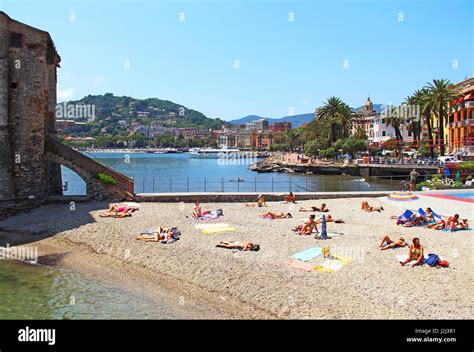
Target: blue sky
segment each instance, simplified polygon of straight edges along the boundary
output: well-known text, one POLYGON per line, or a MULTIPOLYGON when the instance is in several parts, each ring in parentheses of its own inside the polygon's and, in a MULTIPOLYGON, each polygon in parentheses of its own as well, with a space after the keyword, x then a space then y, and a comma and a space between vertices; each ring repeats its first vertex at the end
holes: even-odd
POLYGON ((474 48, 473 0, 418 0, 300 1, 296 0, 274 1, 223 1, 79 0, 0 0, 0 8, 13 18, 50 32, 62 58, 59 74, 59 95, 62 100, 77 99, 89 94, 102 94, 108 92, 140 98, 155 97, 169 100, 200 111, 212 118, 218 117, 228 120, 252 114, 275 117, 311 112, 330 96, 337 95, 353 107, 363 105, 369 93, 375 103, 398 104, 408 95, 434 78, 446 78, 456 83, 473 76, 474 48))

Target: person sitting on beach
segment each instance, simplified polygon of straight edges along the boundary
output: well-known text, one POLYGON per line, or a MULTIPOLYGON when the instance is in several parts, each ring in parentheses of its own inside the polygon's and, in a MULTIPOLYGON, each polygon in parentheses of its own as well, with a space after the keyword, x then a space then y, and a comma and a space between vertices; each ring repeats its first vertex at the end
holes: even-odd
POLYGON ((401 237, 396 241, 391 240, 389 236, 387 235, 386 234, 383 238, 381 243, 379 247, 380 247, 380 250, 385 250, 393 248, 402 247, 404 247, 408 245, 405 241, 403 237, 401 237))
POLYGON ((249 207, 267 207, 267 205, 265 201, 264 196, 261 194, 258 196, 257 203, 246 203, 246 206, 249 207))
POLYGON ((136 237, 136 240, 141 240, 147 242, 154 242, 171 243, 179 239, 181 234, 177 227, 165 228, 160 227, 157 232, 149 233, 143 233, 136 237))
POLYGON ((200 201, 195 201, 195 206, 194 206, 192 214, 193 218, 198 218, 202 216, 202 208, 199 202, 200 201))
POLYGON ((250 242, 231 242, 221 241, 215 246, 220 248, 235 249, 246 251, 258 251, 260 250, 260 246, 258 244, 254 244, 250 242))
POLYGON ((373 212, 375 211, 380 212, 384 210, 385 209, 381 206, 382 207, 374 207, 370 206, 368 202, 367 201, 363 201, 362 204, 362 210, 369 212, 373 212))
POLYGON ((316 233, 318 233, 317 224, 315 220, 315 215, 311 214, 309 218, 309 221, 302 225, 297 226, 293 231, 298 233, 298 235, 310 235, 313 233, 313 229, 316 233))
POLYGON ((422 264, 424 257, 424 249, 420 242, 419 238, 415 237, 414 239, 413 237, 413 243, 410 245, 408 254, 408 258, 404 261, 400 261, 400 265, 404 266, 408 263, 414 260, 416 261, 412 266, 414 267, 422 264))
POLYGON ((453 225, 450 227, 451 231, 463 230, 464 229, 469 229, 468 219, 463 219, 461 223, 457 222, 459 223, 457 225, 453 225))
POLYGON ((455 214, 454 216, 448 218, 447 222, 446 223, 446 229, 447 229, 451 230, 454 229, 460 225, 459 220, 459 214, 455 214))
POLYGON ((279 213, 267 212, 261 215, 262 218, 273 219, 279 219, 292 218, 292 215, 289 213, 279 213))
POLYGON ((319 207, 313 206, 309 208, 300 207, 299 212, 317 212, 315 211, 322 212, 328 212, 329 210, 326 206, 326 204, 322 202, 321 207, 319 207))
POLYGON ((433 223, 434 219, 434 214, 431 208, 427 207, 429 208, 426 208, 426 215, 420 215, 422 214, 412 217, 414 218, 410 221, 411 220, 406 221, 404 225, 407 227, 420 225, 423 223, 433 223))
POLYGON ((285 195, 285 203, 296 203, 296 196, 292 193, 294 192, 290 192, 286 197, 285 195))

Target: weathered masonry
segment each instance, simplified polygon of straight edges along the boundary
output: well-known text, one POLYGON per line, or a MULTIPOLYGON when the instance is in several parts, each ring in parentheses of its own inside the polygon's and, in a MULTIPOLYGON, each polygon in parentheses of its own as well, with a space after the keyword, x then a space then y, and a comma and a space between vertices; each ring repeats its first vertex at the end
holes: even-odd
POLYGON ((25 202, 39 204, 47 200, 49 196, 62 194, 62 185, 60 165, 65 165, 80 175, 86 183, 88 197, 96 199, 117 199, 129 197, 133 194, 133 180, 57 142, 55 123, 57 72, 60 60, 51 37, 48 33, 13 20, 3 12, 0 12, 0 208, 16 207, 25 202), (98 173, 104 173, 113 177, 118 183, 114 186, 103 185, 98 178, 98 173))

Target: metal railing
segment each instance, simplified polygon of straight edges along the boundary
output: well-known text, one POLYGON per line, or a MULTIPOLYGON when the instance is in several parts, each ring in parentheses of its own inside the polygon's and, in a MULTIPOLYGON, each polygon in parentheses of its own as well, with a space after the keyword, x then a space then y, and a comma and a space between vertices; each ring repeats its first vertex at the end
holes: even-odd
MULTIPOLYGON (((319 175, 288 175, 288 177, 255 176, 251 177, 141 177, 135 178, 135 189, 137 193, 165 193, 198 192, 227 192, 231 193, 248 192, 327 192, 354 191, 388 191, 407 190, 408 176, 395 175, 391 176, 365 176, 319 175)), ((432 177, 428 175, 418 177, 418 182, 425 181, 432 177)))

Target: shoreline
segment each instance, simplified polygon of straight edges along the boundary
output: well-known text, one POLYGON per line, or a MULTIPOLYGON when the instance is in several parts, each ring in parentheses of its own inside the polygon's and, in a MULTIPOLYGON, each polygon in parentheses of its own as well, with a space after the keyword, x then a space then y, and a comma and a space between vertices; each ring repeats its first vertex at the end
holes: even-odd
MULTIPOLYGON (((134 293, 172 308, 175 314, 181 319, 268 319, 273 317, 262 312, 257 315, 251 312, 239 309, 237 302, 233 308, 219 306, 224 297, 214 297, 201 288, 179 280, 179 278, 164 275, 128 261, 120 260, 112 256, 104 256, 85 244, 70 241, 65 238, 51 237, 33 243, 40 253, 37 264, 15 259, 9 259, 29 265, 43 265, 50 268, 71 269, 78 274, 129 292, 134 293)), ((7 239, 18 234, 0 231, 0 238, 7 239)), ((22 236, 30 237, 36 235, 23 233, 22 236)), ((234 304, 229 301, 225 304, 234 304)))
MULTIPOLYGON (((420 228, 405 228, 397 226, 389 217, 399 213, 407 204, 384 202, 382 198, 372 198, 369 202, 375 206, 383 205, 386 211, 379 213, 365 213, 360 211, 361 198, 302 201, 295 206, 273 202, 268 209, 249 208, 237 203, 212 203, 207 207, 225 209, 222 221, 236 226, 236 231, 231 233, 203 235, 195 229, 196 221, 186 217, 193 206, 174 203, 142 203, 139 211, 130 218, 120 219, 102 218, 98 216, 109 203, 88 203, 80 204, 72 214, 67 204, 50 204, 0 223, 0 227, 11 232, 0 237, 1 241, 10 238, 12 245, 20 243, 41 246, 40 254, 51 252, 56 254, 67 253, 58 264, 76 267, 99 277, 109 278, 141 292, 149 293, 158 300, 171 297, 171 304, 179 304, 179 300, 186 302, 183 308, 192 318, 247 319, 472 319, 474 306, 470 293, 473 242, 468 232, 449 235, 420 228), (360 261, 355 261, 334 273, 305 272, 287 267, 286 262, 291 255, 311 247, 325 245, 358 252, 360 261), (377 247, 384 232, 394 237, 402 235, 409 241, 415 236, 420 237, 427 249, 447 258, 451 265, 449 269, 438 269, 425 266, 418 268, 402 268, 396 260, 395 255, 406 254, 405 248, 382 252, 377 247), (333 216, 347 220, 345 224, 329 224, 329 231, 340 231, 345 234, 324 242, 296 235, 290 229, 307 217, 309 213, 297 213, 299 206, 308 206, 325 201, 333 216), (167 245, 135 241, 135 236, 146 228, 177 225, 184 235, 178 242, 167 245), (236 241, 252 241, 261 245, 260 252, 237 252, 214 247, 219 240, 236 241), (262 220, 257 216, 267 210, 276 211, 292 211, 294 219, 278 220, 262 220)), ((455 202, 424 196, 420 201, 427 201, 441 214, 449 213, 454 203, 457 210, 472 221, 472 214, 464 214, 471 204, 459 205, 455 202)))

